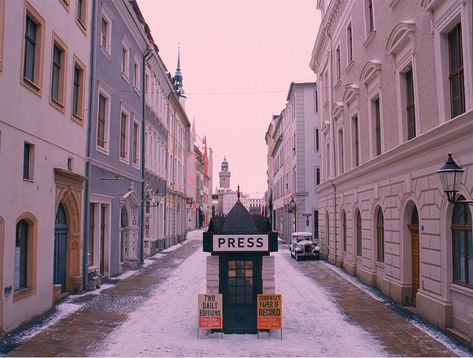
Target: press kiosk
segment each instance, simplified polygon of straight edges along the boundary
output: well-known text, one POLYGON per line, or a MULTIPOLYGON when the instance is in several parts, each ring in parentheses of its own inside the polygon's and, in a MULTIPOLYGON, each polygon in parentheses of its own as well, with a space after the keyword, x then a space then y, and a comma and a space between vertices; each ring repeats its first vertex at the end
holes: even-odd
POLYGON ((206 259, 206 278, 207 294, 220 293, 223 297, 223 333, 257 333, 257 294, 275 293, 275 276, 274 257, 269 254, 278 250, 277 232, 273 232, 268 218, 258 215, 251 215, 239 199, 227 216, 215 216, 211 219, 208 231, 203 234, 203 250, 212 254, 206 259))

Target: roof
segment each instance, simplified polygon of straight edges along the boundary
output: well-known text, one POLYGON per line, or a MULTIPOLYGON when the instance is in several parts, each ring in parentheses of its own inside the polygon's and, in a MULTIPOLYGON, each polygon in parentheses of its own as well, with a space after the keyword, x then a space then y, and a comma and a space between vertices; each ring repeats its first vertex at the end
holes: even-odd
POLYGON ((295 232, 291 234, 293 235, 291 236, 308 236, 313 234, 310 232, 295 232))

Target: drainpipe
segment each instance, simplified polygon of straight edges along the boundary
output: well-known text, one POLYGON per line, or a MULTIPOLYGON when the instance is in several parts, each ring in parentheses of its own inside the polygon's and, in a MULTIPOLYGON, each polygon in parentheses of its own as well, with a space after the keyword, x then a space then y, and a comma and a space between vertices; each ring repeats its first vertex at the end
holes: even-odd
POLYGON ((84 289, 86 287, 88 280, 87 276, 88 272, 88 242, 89 238, 88 231, 90 216, 89 208, 90 204, 89 192, 90 188, 90 180, 91 164, 90 160, 92 135, 91 131, 92 123, 92 108, 95 86, 94 87, 95 69, 95 41, 96 21, 95 16, 97 3, 96 0, 92 0, 91 28, 90 53, 90 59, 89 57, 90 65, 89 91, 88 102, 88 124, 86 146, 86 153, 85 174, 88 179, 85 184, 84 195, 84 206, 83 213, 84 211, 83 230, 83 248, 82 263, 83 279, 82 281, 84 289))
MULTIPOLYGON (((334 212, 333 216, 334 228, 333 232, 335 244, 335 252, 334 259, 336 265, 337 257, 337 232, 336 225, 337 221, 336 198, 336 185, 334 184, 336 169, 337 171, 337 165, 335 151, 335 132, 334 123, 331 123, 332 144, 332 148, 331 153, 329 153, 333 160, 333 166, 331 166, 334 174, 333 180, 331 181, 333 188, 333 204, 334 212)), ((333 106, 333 66, 332 62, 333 58, 332 43, 332 38, 327 29, 326 32, 327 36, 329 39, 329 50, 330 48, 329 57, 329 61, 330 77, 332 85, 330 87, 330 92, 329 90, 330 97, 329 104, 333 106)), ((331 115, 329 120, 332 121, 331 115)), ((328 107, 331 108, 331 106, 328 107)))
POLYGON ((142 74, 141 72, 142 79, 141 83, 142 103, 142 118, 143 122, 141 128, 141 180, 141 205, 140 228, 139 253, 139 263, 142 264, 143 263, 144 249, 144 216, 145 212, 144 208, 145 204, 145 121, 145 111, 146 107, 145 98, 145 70, 146 64, 151 57, 153 53, 153 49, 147 46, 147 48, 143 56, 142 65, 142 74))

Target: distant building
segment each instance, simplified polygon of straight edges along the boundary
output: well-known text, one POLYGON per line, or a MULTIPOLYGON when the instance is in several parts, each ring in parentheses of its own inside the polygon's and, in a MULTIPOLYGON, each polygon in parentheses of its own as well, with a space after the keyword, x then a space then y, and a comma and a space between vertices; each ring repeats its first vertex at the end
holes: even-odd
MULTIPOLYGON (((231 173, 229 170, 229 166, 228 162, 225 157, 221 164, 221 171, 219 172, 220 184, 221 187, 217 189, 218 199, 218 205, 216 209, 216 213, 226 215, 231 210, 238 200, 237 191, 230 188, 231 173)), ((248 210, 249 206, 249 194, 240 193, 240 201, 248 210)))
POLYGON ((268 146, 268 196, 271 213, 273 228, 279 232, 281 236, 287 240, 294 231, 313 231, 314 237, 318 237, 318 207, 317 196, 314 192, 314 188, 318 183, 320 162, 319 141, 319 124, 317 102, 317 88, 315 83, 307 83, 291 83, 288 93, 286 106, 279 115, 273 117, 266 134, 266 142, 268 146), (295 204, 295 209, 291 208, 295 204))

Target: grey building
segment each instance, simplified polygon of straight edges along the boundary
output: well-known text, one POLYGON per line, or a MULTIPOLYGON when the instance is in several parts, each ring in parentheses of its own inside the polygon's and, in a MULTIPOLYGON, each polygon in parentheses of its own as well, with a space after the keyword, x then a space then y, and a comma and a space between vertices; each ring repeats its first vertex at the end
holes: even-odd
POLYGON ((90 105, 87 174, 89 179, 87 187, 86 222, 85 226, 86 244, 84 263, 88 271, 95 270, 106 276, 114 276, 127 267, 136 267, 142 259, 143 185, 144 169, 143 130, 144 107, 143 94, 144 90, 143 71, 144 57, 151 53, 148 48, 144 22, 135 1, 122 0, 110 1, 97 0, 93 2, 92 34, 91 47, 92 55, 90 87, 90 105))

